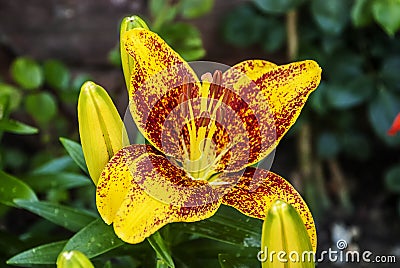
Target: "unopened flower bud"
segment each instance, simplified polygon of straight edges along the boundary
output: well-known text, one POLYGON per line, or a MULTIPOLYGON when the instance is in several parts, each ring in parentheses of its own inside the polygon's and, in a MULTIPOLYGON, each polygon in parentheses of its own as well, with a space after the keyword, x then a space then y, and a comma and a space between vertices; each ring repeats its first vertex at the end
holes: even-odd
POLYGON ((125 47, 124 36, 127 31, 137 28, 142 28, 149 29, 145 22, 139 17, 137 16, 129 16, 131 17, 126 17, 122 20, 120 28, 120 49, 123 72, 127 88, 129 90, 130 79, 132 72, 134 64, 133 59, 127 52, 125 47))
POLYGON ((126 130, 118 112, 111 99, 103 87, 89 81, 82 85, 78 101, 78 117, 80 138, 85 159, 91 177, 95 184, 96 184, 105 165, 114 154, 123 147, 123 137, 127 137, 126 130))
POLYGON ((262 268, 308 268, 315 267, 314 260, 314 254, 311 242, 305 226, 301 218, 295 209, 289 204, 280 200, 276 200, 269 210, 263 224, 261 245, 262 245, 260 260, 262 261, 262 268))
POLYGON ((79 251, 74 250, 72 251, 65 251, 60 253, 57 259, 57 268, 94 268, 93 264, 91 262, 84 254, 79 251))

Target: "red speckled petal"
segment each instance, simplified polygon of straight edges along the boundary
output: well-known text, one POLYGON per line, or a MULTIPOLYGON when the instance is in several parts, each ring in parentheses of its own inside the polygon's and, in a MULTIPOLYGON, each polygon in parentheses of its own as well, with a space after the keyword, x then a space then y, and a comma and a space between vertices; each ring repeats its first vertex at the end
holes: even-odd
MULTIPOLYGON (((234 188, 223 197, 223 204, 229 205, 236 208, 245 215, 261 219, 264 219, 268 210, 274 202, 279 199, 290 204, 296 209, 303 221, 310 237, 314 250, 316 250, 317 237, 313 218, 311 213, 306 204, 300 195, 293 187, 293 186, 280 176, 270 171, 248 167, 245 171, 234 188)), ((230 174, 225 174, 219 178, 223 181, 226 179, 230 182, 231 178, 239 175, 232 173, 230 174)))
MULTIPOLYGON (((224 88, 227 88, 233 92, 229 104, 235 115, 240 117, 240 122, 246 130, 247 135, 234 144, 242 148, 237 153, 229 153, 222 159, 221 163, 229 163, 228 171, 237 171, 258 162, 269 154, 277 145, 283 136, 295 122, 301 111, 309 95, 319 84, 321 76, 321 70, 317 63, 313 61, 294 62, 287 65, 278 66, 264 61, 256 60, 241 63, 225 72, 222 79, 224 88)), ((227 123, 231 129, 235 128, 234 123, 227 123)), ((230 121, 229 117, 225 117, 224 121, 230 121)))
POLYGON ((217 191, 206 181, 190 179, 182 169, 176 166, 162 155, 157 155, 152 147, 143 145, 133 145, 121 149, 110 161, 104 170, 98 184, 96 199, 98 210, 105 222, 109 224, 113 223, 116 234, 124 241, 130 243, 139 243, 165 225, 172 222, 191 222, 201 220, 212 216, 218 208, 221 202, 221 190, 217 191))
POLYGON ((185 93, 185 88, 181 85, 185 82, 191 83, 191 95, 195 97, 198 93, 197 76, 187 63, 161 38, 155 33, 145 29, 133 29, 124 35, 126 51, 133 57, 134 64, 129 92, 130 98, 130 110, 133 118, 142 134, 160 151, 168 155, 172 155, 176 157, 180 154, 179 143, 176 139, 168 139, 168 137, 174 135, 174 128, 164 126, 165 121, 170 113, 181 103, 180 98, 183 93, 185 93), (163 144, 162 140, 162 136, 168 140, 168 144, 163 144))

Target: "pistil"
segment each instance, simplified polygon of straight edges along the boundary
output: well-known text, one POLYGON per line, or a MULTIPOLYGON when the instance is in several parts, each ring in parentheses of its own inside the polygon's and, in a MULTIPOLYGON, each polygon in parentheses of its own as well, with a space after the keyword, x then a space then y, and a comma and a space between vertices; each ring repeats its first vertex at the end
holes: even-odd
POLYGON ((186 171, 195 179, 207 179, 211 177, 217 164, 224 154, 229 150, 228 146, 218 154, 217 147, 213 141, 213 136, 218 129, 217 122, 223 119, 224 114, 222 105, 228 104, 231 96, 230 91, 222 92, 222 72, 218 70, 212 75, 208 72, 202 76, 202 83, 200 91, 200 118, 195 119, 192 102, 190 101, 192 97, 190 84, 187 77, 184 78, 183 92, 180 98, 182 118, 188 119, 185 124, 187 131, 189 144, 186 144, 183 134, 180 136, 184 160, 182 164, 186 171))

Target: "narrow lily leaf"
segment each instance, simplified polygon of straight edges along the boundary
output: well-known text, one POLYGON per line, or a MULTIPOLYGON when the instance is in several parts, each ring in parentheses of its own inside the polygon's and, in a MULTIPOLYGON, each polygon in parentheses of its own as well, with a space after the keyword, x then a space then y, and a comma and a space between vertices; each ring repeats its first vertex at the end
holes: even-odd
POLYGON ((48 202, 38 201, 15 200, 14 202, 20 207, 25 209, 42 217, 48 220, 69 230, 75 232, 83 228, 94 220, 95 218, 92 214, 86 211, 74 208, 69 207, 62 205, 48 202))
POLYGON ((156 232, 147 239, 150 244, 157 254, 157 257, 162 259, 168 266, 169 267, 175 267, 174 263, 167 247, 163 239, 159 233, 160 232, 156 232))
POLYGON ((53 159, 45 163, 34 169, 31 173, 34 174, 45 174, 61 172, 71 167, 75 167, 75 165, 71 158, 72 157, 70 157, 66 155, 55 159, 53 159))
POLYGON ((36 194, 27 184, 20 180, 16 178, 9 175, 2 171, 0 171, 0 203, 11 206, 15 206, 14 199, 21 199, 35 201, 37 200, 36 194))
POLYGON ((259 261, 255 258, 249 259, 251 258, 245 258, 234 256, 230 254, 218 254, 218 258, 219 262, 221 268, 248 268, 259 267, 259 261))
POLYGON ((39 174, 31 174, 25 177, 24 176, 24 181, 30 185, 35 191, 40 192, 47 192, 51 188, 64 189, 68 189, 90 185, 92 184, 90 180, 85 176, 77 174, 65 172, 57 172, 59 173, 39 174))
POLYGON ((60 254, 57 259, 57 268, 94 268, 93 264, 90 261, 84 254, 79 251, 74 250, 72 251, 65 251, 61 253, 60 254))
POLYGON ((34 127, 24 124, 24 123, 9 119, 8 120, 4 119, 2 120, 0 120, 0 131, 3 131, 18 134, 34 134, 38 133, 38 129, 34 127))
POLYGON ((89 174, 85 160, 82 149, 82 146, 78 143, 69 139, 61 137, 59 139, 62 144, 68 153, 78 166, 87 174, 89 174))
POLYGON ((66 243, 66 241, 60 241, 58 242, 50 243, 33 248, 18 254, 7 261, 7 264, 12 265, 19 265, 30 266, 36 264, 55 264, 58 255, 62 250, 66 243))
MULTIPOLYGON (((260 220, 248 217, 240 213, 229 207, 222 205, 214 216, 203 221, 187 224, 182 229, 188 232, 232 245, 250 247, 260 247, 260 242, 261 238, 260 231, 262 223, 260 220)), ((180 224, 175 225, 179 228, 180 224)))
POLYGON ((105 224, 101 219, 97 219, 82 229, 77 233, 68 241, 63 250, 77 250, 85 254, 88 258, 92 258, 102 254, 120 246, 125 243, 117 237, 114 232, 112 227, 105 224))

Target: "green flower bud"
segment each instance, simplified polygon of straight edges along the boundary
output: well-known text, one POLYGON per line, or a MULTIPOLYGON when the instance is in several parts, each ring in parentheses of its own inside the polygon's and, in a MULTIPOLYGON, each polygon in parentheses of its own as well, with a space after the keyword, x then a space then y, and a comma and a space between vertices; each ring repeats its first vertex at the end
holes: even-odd
POLYGON ((93 264, 91 262, 84 254, 79 251, 74 250, 72 251, 65 251, 60 253, 57 259, 57 268, 94 268, 93 264))
POLYGON ((258 257, 261 262, 262 260, 262 268, 308 268, 315 267, 314 260, 315 251, 313 251, 311 242, 305 226, 297 211, 289 204, 281 200, 277 200, 273 204, 268 212, 263 224, 262 233, 262 240, 261 242, 262 248, 258 257))
POLYGON ((125 80, 128 91, 129 89, 130 79, 132 72, 132 71, 134 64, 133 59, 127 52, 125 48, 124 37, 124 35, 126 32, 135 28, 142 28, 149 29, 145 22, 139 17, 137 16, 129 16, 131 17, 126 17, 122 20, 120 28, 120 49, 122 66, 125 80))

